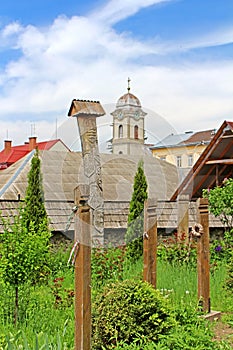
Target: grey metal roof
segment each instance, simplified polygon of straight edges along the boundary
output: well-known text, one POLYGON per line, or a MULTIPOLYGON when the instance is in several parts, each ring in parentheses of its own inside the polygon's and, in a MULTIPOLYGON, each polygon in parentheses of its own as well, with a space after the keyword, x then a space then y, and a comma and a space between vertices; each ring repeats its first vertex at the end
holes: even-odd
MULTIPOLYGON (((136 173, 139 160, 143 157, 145 175, 147 176, 149 196, 153 198, 162 199, 168 199, 177 187, 179 181, 176 167, 168 163, 148 155, 142 157, 107 154, 101 154, 103 189, 103 194, 104 200, 119 201, 130 201, 132 193, 135 173, 136 173)), ((74 189, 78 184, 85 183, 83 172, 82 156, 80 152, 71 152, 43 151, 41 154, 41 166, 43 177, 43 184, 45 196, 45 200, 67 200, 72 201, 74 197, 74 189)), ((21 160, 7 169, 0 172, 0 198, 5 199, 17 199, 18 193, 23 197, 27 186, 27 174, 30 168, 30 158, 27 162, 23 157, 21 160)))
POLYGON ((171 134, 167 136, 163 139, 154 145, 155 146, 149 147, 152 149, 168 147, 175 146, 185 141, 190 138, 193 134, 193 132, 191 131, 189 132, 188 132, 180 134, 171 134))

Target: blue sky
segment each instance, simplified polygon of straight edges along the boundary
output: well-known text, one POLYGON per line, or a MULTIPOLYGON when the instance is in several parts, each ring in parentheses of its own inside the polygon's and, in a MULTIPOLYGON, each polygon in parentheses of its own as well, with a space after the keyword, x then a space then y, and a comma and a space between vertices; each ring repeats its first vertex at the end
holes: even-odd
MULTIPOLYGON (((9 0, 0 2, 0 143, 8 136, 15 144, 24 142, 35 127, 36 133, 40 140, 54 138, 55 123, 59 125, 58 137, 66 137, 65 141, 71 144, 77 136, 76 130, 71 143, 63 132, 72 121, 68 120, 67 114, 72 98, 100 100, 107 112, 111 112, 114 108, 118 98, 126 92, 128 75, 131 79, 131 90, 140 100, 144 108, 149 110, 146 123, 146 131, 151 137, 151 142, 156 142, 161 135, 156 120, 164 120, 161 128, 163 136, 173 128, 177 132, 218 128, 225 119, 233 121, 233 0, 97 0, 93 1, 33 0, 25 0, 17 1, 9 0)), ((99 121, 101 137, 108 139, 111 135, 111 116, 108 114, 99 121)))

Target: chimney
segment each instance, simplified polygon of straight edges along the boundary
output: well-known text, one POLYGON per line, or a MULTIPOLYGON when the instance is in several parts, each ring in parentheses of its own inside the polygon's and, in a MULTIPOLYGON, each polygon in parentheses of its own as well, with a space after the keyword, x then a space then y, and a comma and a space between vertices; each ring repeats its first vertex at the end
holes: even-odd
POLYGON ((9 154, 11 151, 12 143, 13 142, 9 140, 5 140, 4 143, 4 148, 5 154, 9 154))
POLYGON ((29 150, 31 151, 36 148, 37 140, 37 138, 35 137, 29 137, 29 150))

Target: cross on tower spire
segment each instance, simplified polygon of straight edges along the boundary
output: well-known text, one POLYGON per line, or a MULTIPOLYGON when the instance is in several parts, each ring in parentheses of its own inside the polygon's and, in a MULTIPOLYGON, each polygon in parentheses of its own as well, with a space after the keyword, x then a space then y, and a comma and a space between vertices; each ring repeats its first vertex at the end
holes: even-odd
POLYGON ((130 90, 130 84, 131 80, 132 79, 128 78, 128 88, 127 89, 129 94, 130 90))

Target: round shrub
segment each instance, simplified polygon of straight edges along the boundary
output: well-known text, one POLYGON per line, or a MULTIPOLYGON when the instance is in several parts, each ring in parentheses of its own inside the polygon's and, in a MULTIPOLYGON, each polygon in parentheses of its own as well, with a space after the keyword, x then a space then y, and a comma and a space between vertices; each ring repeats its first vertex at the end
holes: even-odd
POLYGON ((108 349, 122 341, 127 344, 144 341, 152 341, 157 342, 159 334, 167 334, 170 329, 175 325, 175 321, 172 315, 172 309, 167 299, 163 296, 148 283, 143 281, 138 282, 131 280, 127 280, 113 284, 104 289, 104 291, 98 296, 93 304, 93 349, 101 349, 104 347, 108 349))

